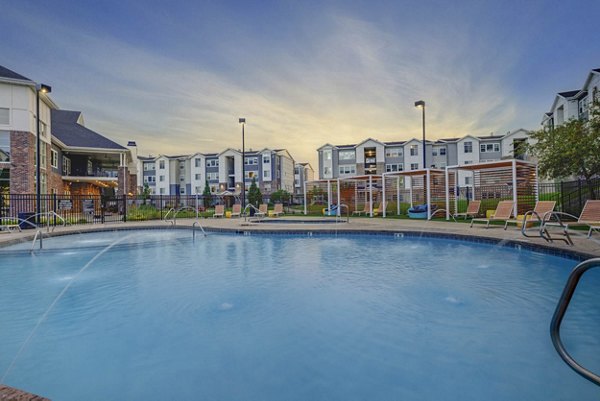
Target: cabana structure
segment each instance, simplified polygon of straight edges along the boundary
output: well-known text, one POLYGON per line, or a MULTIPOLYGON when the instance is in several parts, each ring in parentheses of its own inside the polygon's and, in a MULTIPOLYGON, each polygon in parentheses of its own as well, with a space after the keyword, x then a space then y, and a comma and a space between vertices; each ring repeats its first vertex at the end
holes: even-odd
MULTIPOLYGON (((304 213, 308 214, 308 204, 321 203, 329 210, 336 205, 346 205, 350 212, 362 210, 366 204, 368 207, 368 215, 372 217, 374 213, 375 204, 381 201, 380 197, 382 184, 382 176, 378 175, 366 175, 362 176, 356 176, 327 180, 318 180, 305 182, 304 189, 304 213)), ((336 215, 341 216, 341 210, 338 206, 336 215)))
MULTIPOLYGON (((456 172, 458 178, 465 176, 471 177, 472 186, 467 188, 465 200, 480 200, 489 208, 495 208, 498 202, 502 200, 512 200, 514 204, 513 211, 515 217, 531 209, 539 199, 538 182, 538 173, 537 164, 533 162, 513 159, 503 160, 456 166, 446 166, 447 173, 456 172)), ((451 204, 454 200, 453 210, 458 210, 459 196, 452 196, 460 194, 460 188, 453 189, 449 182, 446 189, 447 198, 446 219, 449 220, 451 215, 451 204)))
MULTIPOLYGON (((431 209, 434 205, 440 210, 447 209, 448 202, 447 197, 447 187, 453 190, 456 184, 456 172, 439 169, 422 169, 420 170, 392 172, 382 174, 383 186, 383 194, 382 198, 386 201, 390 198, 389 194, 390 190, 396 190, 397 213, 400 214, 400 201, 407 197, 411 207, 417 204, 427 204, 427 220, 430 220, 435 211, 431 209), (402 196, 408 191, 408 196, 402 196)), ((383 217, 386 217, 386 208, 384 204, 383 211, 383 217)))

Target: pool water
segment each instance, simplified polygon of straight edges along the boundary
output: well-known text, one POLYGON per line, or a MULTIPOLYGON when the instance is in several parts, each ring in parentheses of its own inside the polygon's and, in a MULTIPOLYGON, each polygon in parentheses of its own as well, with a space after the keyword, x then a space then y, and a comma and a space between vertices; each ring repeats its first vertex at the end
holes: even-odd
MULTIPOLYGON (((575 261, 506 247, 439 239, 365 235, 330 236, 220 235, 193 238, 185 229, 91 234, 45 239, 46 250, 36 254, 0 250, 0 374, 5 384, 58 400, 575 400, 597 400, 600 389, 577 375, 561 361, 551 345, 549 326, 554 307, 575 261), (104 253, 100 252, 116 240, 120 242, 104 253), (62 290, 64 294, 48 309, 62 290)), ((563 324, 563 339, 569 352, 586 367, 600 372, 600 275, 593 269, 584 276, 563 324)))

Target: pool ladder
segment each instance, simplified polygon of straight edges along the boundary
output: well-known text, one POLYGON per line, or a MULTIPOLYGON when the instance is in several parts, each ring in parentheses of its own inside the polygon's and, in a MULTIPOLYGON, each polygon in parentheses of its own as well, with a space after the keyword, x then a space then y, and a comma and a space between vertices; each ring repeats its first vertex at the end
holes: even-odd
POLYGON ((590 371, 582 366, 573 359, 566 350, 560 338, 560 326, 576 288, 580 279, 585 272, 591 268, 600 266, 600 258, 592 258, 578 264, 571 273, 566 284, 555 311, 551 322, 550 331, 553 344, 561 358, 577 373, 595 384, 600 386, 600 376, 590 371))

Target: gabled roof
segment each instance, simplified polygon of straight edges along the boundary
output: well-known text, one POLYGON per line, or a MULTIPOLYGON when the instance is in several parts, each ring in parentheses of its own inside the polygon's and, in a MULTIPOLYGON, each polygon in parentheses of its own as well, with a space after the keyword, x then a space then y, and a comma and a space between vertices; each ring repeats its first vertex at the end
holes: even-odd
POLYGON ((329 144, 331 143, 327 143, 323 145, 316 150, 319 151, 323 149, 324 148, 328 147, 332 148, 336 148, 336 146, 329 144))
POLYGON ((0 67, 0 78, 5 78, 13 80, 28 81, 32 83, 34 82, 28 78, 21 75, 5 67, 1 66, 0 67))
POLYGON ((561 92, 557 94, 560 96, 568 99, 576 95, 581 91, 579 90, 573 90, 571 91, 561 92))
POLYGON ((68 147, 102 149, 126 150, 128 149, 99 134, 77 123, 82 112, 77 111, 57 110, 51 110, 52 132, 52 136, 56 138, 63 144, 68 147))
POLYGON ((385 146, 386 145, 382 142, 378 140, 372 138, 368 138, 364 140, 363 141, 356 145, 356 147, 358 147, 370 141, 372 141, 382 145, 383 146, 385 146))

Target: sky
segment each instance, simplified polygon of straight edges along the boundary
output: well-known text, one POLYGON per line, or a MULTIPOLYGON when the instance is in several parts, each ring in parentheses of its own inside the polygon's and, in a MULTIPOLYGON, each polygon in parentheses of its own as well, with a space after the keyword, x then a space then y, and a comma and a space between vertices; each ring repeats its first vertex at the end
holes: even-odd
POLYGON ((82 111, 86 126, 124 145, 130 140, 136 141, 139 155, 170 155, 219 152, 227 148, 242 149, 240 117, 246 118, 245 137, 246 149, 287 148, 297 162, 309 162, 317 169, 317 149, 324 144, 349 144, 372 138, 387 142, 422 137, 421 112, 413 106, 416 99, 426 101, 426 132, 428 140, 471 135, 503 134, 519 128, 538 129, 544 112, 548 111, 557 92, 579 89, 592 68, 600 68, 600 0, 544 1, 326 1, 176 1, 0 0, 0 64, 37 82, 52 86, 52 98, 62 109, 82 111))

